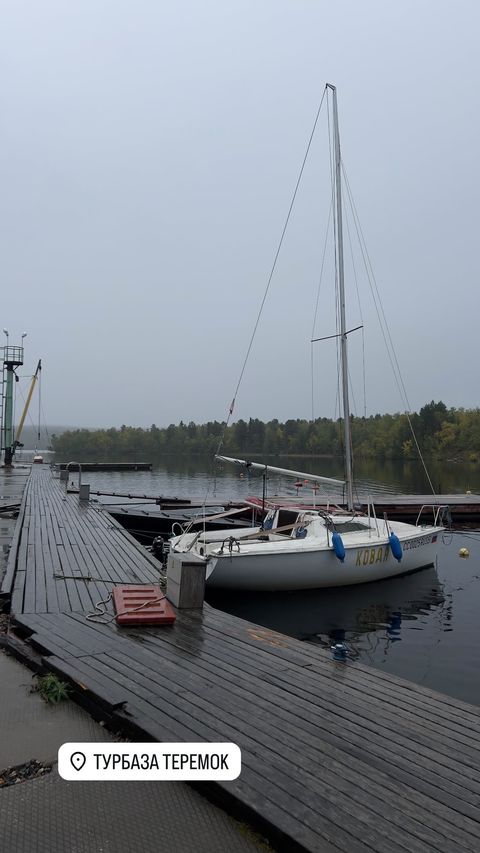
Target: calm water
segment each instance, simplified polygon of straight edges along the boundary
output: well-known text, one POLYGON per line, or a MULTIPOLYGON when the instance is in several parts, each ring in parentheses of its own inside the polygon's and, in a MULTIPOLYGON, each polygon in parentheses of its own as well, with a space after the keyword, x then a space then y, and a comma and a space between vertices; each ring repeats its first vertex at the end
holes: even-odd
MULTIPOLYGON (((244 497, 250 494, 262 494, 262 477, 259 471, 247 473, 241 478, 236 466, 215 464, 214 475, 210 475, 210 461, 180 457, 159 463, 151 472, 129 472, 113 474, 89 473, 84 478, 99 488, 108 482, 113 490, 124 491, 133 490, 144 493, 204 497, 208 491, 209 498, 244 497)), ((355 473, 360 492, 370 492, 374 495, 383 492, 430 493, 428 481, 419 463, 380 463, 370 461, 356 464, 355 473)), ((429 465, 429 474, 436 493, 464 493, 469 490, 480 493, 480 465, 457 464, 453 463, 429 465)), ((271 465, 342 479, 343 469, 341 459, 329 459, 289 457, 271 459, 271 465)), ((269 494, 295 494, 296 490, 290 479, 270 473, 267 486, 269 494)))
MULTIPOLYGON (((405 577, 348 588, 276 594, 207 594, 212 605, 259 624, 328 648, 334 640, 346 640, 352 658, 480 706, 480 529, 444 534, 437 565, 405 577), (470 555, 468 559, 459 558, 460 547, 468 547, 470 555)), ((249 494, 262 494, 262 479, 258 474, 240 479, 238 470, 227 468, 219 472, 215 481, 210 480, 204 462, 187 460, 173 460, 148 472, 114 473, 86 473, 83 478, 94 489, 155 495, 204 496, 208 493, 210 501, 227 497, 244 497, 249 494)), ((374 495, 387 486, 390 491, 427 492, 424 474, 412 463, 401 465, 381 465, 370 463, 356 469, 360 483, 374 495)), ((478 466, 462 466, 452 463, 429 470, 435 488, 444 492, 480 492, 480 470, 478 466)), ((296 459, 271 463, 335 477, 342 476, 340 461, 296 459)), ((295 488, 286 480, 271 478, 268 491, 295 494, 295 488)))

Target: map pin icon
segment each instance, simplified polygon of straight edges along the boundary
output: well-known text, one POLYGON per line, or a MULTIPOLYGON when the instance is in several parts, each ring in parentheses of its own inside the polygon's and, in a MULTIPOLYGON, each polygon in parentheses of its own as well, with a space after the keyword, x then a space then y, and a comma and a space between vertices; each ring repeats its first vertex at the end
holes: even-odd
POLYGON ((86 761, 86 755, 81 752, 74 752, 70 758, 71 763, 73 767, 76 771, 80 771, 83 767, 86 761))

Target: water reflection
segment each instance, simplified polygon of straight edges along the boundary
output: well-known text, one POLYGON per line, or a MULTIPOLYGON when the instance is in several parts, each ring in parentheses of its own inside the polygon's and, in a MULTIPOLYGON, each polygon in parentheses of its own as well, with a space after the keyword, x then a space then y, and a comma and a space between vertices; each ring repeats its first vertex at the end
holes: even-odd
POLYGON ((402 639, 403 622, 421 619, 425 614, 443 607, 447 600, 435 566, 431 566, 415 573, 379 582, 348 587, 277 593, 229 593, 219 590, 207 591, 207 599, 211 605, 237 616, 306 641, 330 647, 333 642, 347 641, 354 655, 356 641, 364 634, 381 631, 387 644, 398 642, 402 639))

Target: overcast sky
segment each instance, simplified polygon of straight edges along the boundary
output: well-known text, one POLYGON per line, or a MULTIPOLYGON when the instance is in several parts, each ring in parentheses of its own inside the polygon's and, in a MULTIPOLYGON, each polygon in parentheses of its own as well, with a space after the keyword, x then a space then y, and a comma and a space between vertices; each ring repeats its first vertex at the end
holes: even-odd
MULTIPOLYGON (((43 409, 48 423, 95 426, 141 425, 225 419, 238 379, 325 83, 337 84, 343 156, 411 406, 415 411, 433 398, 455 407, 478 407, 479 301, 479 150, 480 9, 475 0, 338 0, 184 0, 176 3, 145 0, 0 0, 0 265, 3 295, 0 327, 8 328, 10 345, 26 330, 24 375, 34 371, 39 356, 43 361, 43 409)), ((312 415, 310 340, 330 198, 325 112, 321 119, 237 402, 235 417, 285 420, 312 415)), ((357 267, 365 336, 367 414, 404 409, 385 351, 365 277, 357 267)), ((314 416, 336 416, 334 343, 315 344, 314 416)), ((350 341, 355 414, 363 414, 362 338, 359 332, 350 341)), ((317 336, 336 331, 329 281, 322 282, 317 336)), ((360 322, 355 283, 347 275, 348 326, 360 322)))

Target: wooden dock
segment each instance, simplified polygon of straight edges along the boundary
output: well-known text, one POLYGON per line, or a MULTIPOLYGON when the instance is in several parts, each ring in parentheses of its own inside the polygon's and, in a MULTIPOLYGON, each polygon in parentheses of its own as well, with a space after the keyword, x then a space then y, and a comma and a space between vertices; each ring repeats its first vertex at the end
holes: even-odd
MULTIPOLYGON (((379 517, 386 513, 389 519, 415 523, 420 512, 424 506, 420 523, 432 523, 432 507, 448 506, 451 520, 454 525, 471 524, 480 521, 480 494, 450 494, 429 495, 409 494, 375 495, 373 499, 376 513, 379 517)), ((364 496, 359 499, 359 508, 364 512, 368 512, 368 499, 364 496)))
POLYGON ((19 527, 15 520, 15 515, 21 505, 26 484, 30 474, 30 465, 26 466, 19 465, 18 467, 8 469, 0 468, 0 584, 9 564, 8 559, 15 532, 19 527))
MULTIPOLYGON (((433 508, 448 506, 451 519, 454 525, 470 524, 480 522, 480 495, 471 493, 463 494, 453 493, 432 495, 426 494, 406 494, 382 492, 371 496, 360 494, 355 497, 355 507, 358 511, 367 513, 369 505, 373 502, 376 514, 379 517, 386 513, 389 519, 415 523, 422 509, 421 523, 432 523, 433 508)), ((329 507, 336 505, 346 509, 346 505, 344 497, 340 495, 332 497, 328 505, 323 502, 319 495, 314 503, 311 495, 301 493, 296 496, 268 496, 268 503, 274 506, 278 505, 308 507, 314 506, 328 511, 329 507)), ((253 507, 259 507, 262 503, 261 498, 248 498, 247 503, 253 507)))
POLYGON ((326 651, 206 607, 201 611, 181 611, 173 627, 120 629, 114 621, 104 624, 85 619, 98 601, 106 599, 114 584, 155 582, 160 565, 96 505, 81 503, 42 467, 33 466, 18 524, 16 543, 1 592, 11 596, 11 608, 18 631, 43 657, 46 667, 72 680, 80 692, 94 698, 111 718, 137 733, 137 738, 164 741, 233 741, 242 748, 242 774, 235 782, 209 784, 199 788, 266 833, 278 849, 316 853, 454 853, 473 853, 480 849, 480 709, 355 662, 337 663, 326 651))
POLYGON ((13 468, 0 468, 0 507, 2 508, 21 501, 26 483, 30 475, 31 465, 20 465, 13 468))
MULTIPOLYGON (((150 471, 152 468, 152 463, 140 462, 80 462, 82 471, 120 472, 125 471, 150 471)), ((57 463, 57 467, 61 470, 65 470, 68 464, 69 471, 73 472, 79 470, 79 462, 74 462, 66 463, 57 463)))

